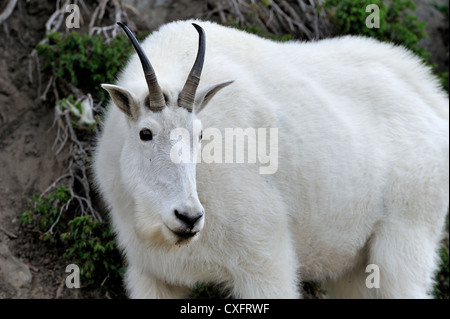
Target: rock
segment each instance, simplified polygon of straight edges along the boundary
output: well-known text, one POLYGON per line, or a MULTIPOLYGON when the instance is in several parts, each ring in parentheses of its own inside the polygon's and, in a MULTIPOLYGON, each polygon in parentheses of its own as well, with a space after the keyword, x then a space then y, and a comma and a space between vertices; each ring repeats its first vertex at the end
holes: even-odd
POLYGON ((32 277, 29 267, 13 255, 6 244, 0 242, 0 282, 1 284, 9 287, 9 289, 14 288, 16 292, 16 296, 20 297, 21 293, 21 289, 28 289, 31 287, 32 277))

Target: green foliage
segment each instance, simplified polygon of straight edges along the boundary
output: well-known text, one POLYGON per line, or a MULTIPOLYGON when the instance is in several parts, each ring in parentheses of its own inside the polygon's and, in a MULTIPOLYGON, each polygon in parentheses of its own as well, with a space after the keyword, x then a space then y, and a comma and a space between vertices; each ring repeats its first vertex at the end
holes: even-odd
POLYGON ((220 299, 229 298, 228 293, 224 287, 217 285, 209 284, 201 282, 197 282, 193 288, 192 292, 189 298, 194 299, 220 299))
MULTIPOLYGON (((438 271, 435 277, 435 281, 436 283, 433 290, 433 294, 434 298, 439 299, 449 299, 449 256, 448 237, 446 238, 447 242, 443 244, 439 251, 440 263, 438 271)), ((446 222, 446 228, 447 234, 449 231, 449 215, 447 215, 446 222)))
POLYGON ((449 18, 449 2, 448 0, 446 4, 441 4, 435 3, 433 4, 435 8, 439 10, 439 11, 443 13, 447 20, 448 22, 449 18))
POLYGON ((194 287, 192 292, 190 296, 190 298, 195 299, 212 299, 215 293, 214 292, 214 287, 210 285, 208 285, 204 283, 198 282, 194 287))
POLYGON ((337 34, 342 35, 346 34, 361 35, 375 38, 382 41, 387 41, 401 44, 417 54, 426 61, 430 55, 425 50, 418 45, 421 39, 426 38, 425 23, 420 21, 413 13, 416 7, 413 1, 409 0, 393 0, 389 2, 378 0, 326 0, 323 5, 324 8, 332 12, 332 20, 337 34), (378 28, 370 28, 366 26, 366 19, 373 12, 366 12, 366 7, 371 4, 377 5, 379 9, 380 24, 378 28))
POLYGON ((96 220, 91 215, 75 216, 65 213, 71 201, 71 194, 67 188, 60 186, 52 193, 44 197, 34 196, 30 209, 21 216, 20 223, 24 228, 25 226, 38 233, 40 239, 50 244, 62 246, 64 250, 63 257, 70 263, 78 265, 80 269, 80 280, 84 286, 102 286, 107 289, 119 291, 124 270, 122 264, 121 256, 114 242, 114 236, 108 223, 96 220))
POLYGON ((101 83, 114 83, 116 74, 118 74, 132 52, 132 48, 125 35, 121 34, 107 44, 100 35, 90 36, 86 34, 81 34, 75 33, 64 34, 56 32, 50 32, 46 35, 47 43, 38 44, 36 48, 37 52, 43 61, 43 71, 51 70, 57 80, 64 80, 71 83, 79 88, 84 89, 92 94, 97 99, 102 101, 105 97, 105 93, 100 86, 101 83))
MULTIPOLYGON (((449 2, 448 0, 446 4, 439 4, 435 3, 434 5, 438 10, 444 14, 445 18, 447 21, 447 25, 448 27, 449 20, 449 2)), ((439 74, 439 78, 442 84, 442 85, 447 92, 449 92, 449 73, 447 70, 446 72, 442 72, 439 74)), ((448 52, 449 45, 447 40, 447 42, 447 54, 448 52)), ((448 33, 448 28, 447 28, 446 32, 448 33)))
MULTIPOLYGON (((79 195, 80 186, 77 171, 74 171, 75 179, 69 190, 63 187, 44 197, 34 196, 29 210, 21 216, 21 225, 38 234, 40 239, 62 251, 63 257, 70 263, 76 264, 80 269, 80 279, 83 287, 94 287, 102 286, 111 295, 117 294, 123 296, 122 279, 124 270, 120 251, 116 247, 109 223, 101 221, 81 211, 79 200, 89 200, 82 191, 79 195)), ((107 95, 99 85, 103 83, 114 83, 118 75, 134 51, 126 35, 121 34, 107 42, 99 35, 90 36, 86 34, 49 32, 46 36, 46 40, 35 47, 40 59, 43 73, 52 74, 55 80, 57 95, 67 97, 56 101, 59 113, 69 113, 72 129, 70 141, 77 140, 92 146, 94 133, 89 129, 95 129, 97 124, 91 107, 82 100, 78 100, 73 96, 80 95, 73 91, 73 86, 92 95, 94 101, 104 101, 107 95)), ((140 40, 149 33, 144 33, 136 36, 140 40)), ((90 155, 90 150, 86 150, 86 161, 90 155)))
POLYGON ((40 238, 45 241, 54 242, 55 240, 53 234, 56 229, 58 220, 59 220, 63 206, 70 200, 70 193, 68 189, 60 185, 55 192, 43 197, 34 194, 31 205, 31 209, 22 214, 19 224, 24 225, 26 224, 31 225, 40 233, 40 238))
POLYGON ((442 246, 439 251, 441 260, 438 272, 435 277, 436 283, 434 288, 433 293, 434 298, 439 299, 449 299, 449 251, 447 247, 442 246))
POLYGON ((67 248, 62 256, 80 267, 80 276, 85 279, 85 282, 92 285, 100 283, 107 277, 113 282, 117 282, 121 280, 124 272, 119 251, 117 249, 114 242, 114 237, 108 223, 98 221, 90 216, 78 216, 69 221, 67 224, 66 232, 60 234, 60 239, 66 244, 67 248))
POLYGON ((386 6, 384 2, 377 0, 364 0, 350 1, 326 0, 322 6, 326 9, 332 11, 332 20, 336 34, 343 34, 364 35, 372 37, 376 37, 384 33, 386 26, 386 6), (366 7, 371 4, 376 4, 380 9, 380 25, 379 29, 375 28, 368 28, 366 25, 366 18, 370 14, 366 12, 366 7))
POLYGON ((438 76, 442 86, 447 92, 448 94, 449 90, 449 72, 440 72, 438 76))

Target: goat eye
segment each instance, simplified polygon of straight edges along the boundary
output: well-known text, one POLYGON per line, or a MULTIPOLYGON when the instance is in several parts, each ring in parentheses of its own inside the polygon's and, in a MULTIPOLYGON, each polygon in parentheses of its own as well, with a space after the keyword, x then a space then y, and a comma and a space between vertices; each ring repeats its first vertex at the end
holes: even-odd
POLYGON ((200 132, 199 141, 203 140, 202 139, 202 135, 203 131, 200 132))
POLYGON ((142 129, 139 134, 140 135, 140 139, 143 141, 147 141, 152 140, 153 135, 152 134, 151 130, 147 129, 142 129))

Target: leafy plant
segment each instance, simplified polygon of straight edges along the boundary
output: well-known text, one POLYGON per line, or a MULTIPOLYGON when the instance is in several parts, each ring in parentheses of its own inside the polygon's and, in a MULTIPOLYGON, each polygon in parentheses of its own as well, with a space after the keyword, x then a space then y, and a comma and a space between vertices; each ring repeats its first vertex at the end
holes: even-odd
POLYGON ((333 13, 331 19, 335 28, 335 32, 340 35, 347 34, 369 36, 379 40, 392 42, 403 45, 411 50, 427 61, 429 53, 418 45, 421 39, 426 38, 425 23, 420 21, 412 12, 417 8, 412 0, 393 0, 389 2, 384 2, 380 0, 326 0, 322 7, 333 13), (370 5, 376 5, 379 9, 379 28, 369 28, 366 24, 366 19, 371 12, 366 12, 366 8, 370 5))
POLYGON ((88 34, 81 34, 75 33, 64 34, 56 32, 49 32, 46 36, 47 41, 37 45, 36 49, 43 62, 43 71, 51 71, 57 80, 61 80, 69 82, 75 86, 92 93, 97 100, 102 100, 106 97, 105 93, 100 86, 101 83, 112 83, 132 52, 132 48, 124 34, 120 34, 109 42, 107 44, 100 35, 89 36, 88 34))
POLYGON ((225 297, 220 295, 220 292, 218 286, 213 285, 204 283, 202 282, 197 282, 194 287, 190 296, 189 297, 193 299, 209 299, 225 297))
POLYGON ((449 1, 446 2, 448 3, 443 4, 435 3, 433 4, 436 9, 443 13, 447 20, 448 22, 449 18, 449 1))
MULTIPOLYGON (((98 116, 93 114, 92 100, 84 100, 88 95, 80 94, 79 90, 85 93, 90 93, 94 101, 103 102, 106 98, 106 93, 100 88, 100 83, 113 83, 133 51, 128 39, 123 33, 108 42, 100 35, 89 36, 89 34, 48 32, 46 38, 36 48, 42 67, 42 72, 53 75, 56 103, 56 115, 58 119, 58 137, 63 147, 66 142, 71 143, 70 148, 71 152, 67 176, 72 176, 67 187, 60 186, 51 193, 45 196, 34 195, 30 205, 30 209, 23 214, 20 220, 21 225, 38 234, 39 239, 63 250, 63 257, 70 263, 76 264, 80 269, 82 287, 103 287, 110 294, 123 296, 122 279, 124 270, 121 253, 116 247, 112 230, 108 223, 104 221, 96 211, 82 206, 86 204, 90 207, 95 205, 89 196, 92 191, 90 176, 86 171, 85 166, 91 154, 94 143, 98 116), (59 99, 61 95, 67 98, 59 99)), ((140 34, 137 39, 141 39, 147 34, 140 34)))
POLYGON ((39 239, 50 244, 64 246, 63 258, 79 266, 81 279, 84 286, 100 286, 120 294, 122 277, 124 272, 121 255, 114 242, 114 236, 108 223, 99 221, 88 215, 76 216, 64 212, 70 212, 70 191, 61 185, 52 193, 44 197, 34 195, 29 210, 22 214, 19 222, 23 227, 27 227, 39 234, 39 239))
MULTIPOLYGON (((433 290, 433 296, 437 299, 449 299, 449 255, 448 236, 444 242, 439 251, 440 261, 438 272, 436 273, 435 280, 436 283, 433 290)), ((446 224, 446 228, 447 234, 449 231, 449 215, 447 215, 446 224)))
POLYGON ((40 239, 51 242, 55 241, 54 233, 57 232, 58 227, 58 222, 61 216, 62 212, 70 197, 69 191, 66 187, 61 186, 56 189, 56 191, 44 197, 40 197, 39 195, 34 195, 31 204, 30 203, 31 209, 22 214, 19 222, 22 226, 26 224, 31 225, 37 230, 40 235, 40 239))
POLYGON ((108 223, 97 221, 91 216, 79 216, 74 218, 67 223, 66 232, 60 234, 60 239, 66 244, 67 248, 64 253, 63 257, 80 266, 80 275, 90 284, 102 283, 107 277, 112 282, 120 282, 124 272, 119 250, 118 252, 114 242, 114 237, 108 223))
POLYGON ((441 260, 438 272, 435 279, 436 285, 434 286, 433 295, 436 299, 449 299, 449 252, 448 248, 444 246, 440 248, 440 256, 441 260))
POLYGON ((440 72, 438 76, 443 88, 447 91, 448 94, 449 90, 449 72, 440 72))
MULTIPOLYGON (((445 30, 443 30, 447 35, 447 55, 448 53, 449 46, 448 39, 448 35, 449 29, 448 31, 449 15, 449 1, 446 2, 448 3, 443 4, 433 3, 434 7, 442 13, 443 13, 447 23, 447 26, 445 30)), ((439 74, 439 78, 443 86, 446 90, 448 93, 449 91, 449 73, 448 71, 444 71, 439 74)))

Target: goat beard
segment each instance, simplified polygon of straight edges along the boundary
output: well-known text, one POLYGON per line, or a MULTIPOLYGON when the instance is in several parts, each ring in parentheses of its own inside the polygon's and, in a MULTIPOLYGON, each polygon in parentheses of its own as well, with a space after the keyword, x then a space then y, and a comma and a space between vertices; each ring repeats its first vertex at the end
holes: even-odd
POLYGON ((166 246, 169 244, 168 239, 163 233, 164 224, 159 214, 150 213, 149 209, 146 204, 140 203, 136 203, 136 207, 134 215, 134 225, 135 231, 137 236, 140 241, 145 243, 150 246, 166 246))
POLYGON ((145 203, 139 202, 136 205, 134 216, 134 227, 137 238, 149 248, 155 248, 155 247, 167 249, 188 244, 198 239, 199 234, 186 240, 178 238, 174 235, 171 232, 163 222, 161 216, 158 214, 152 213, 148 206, 145 203))

